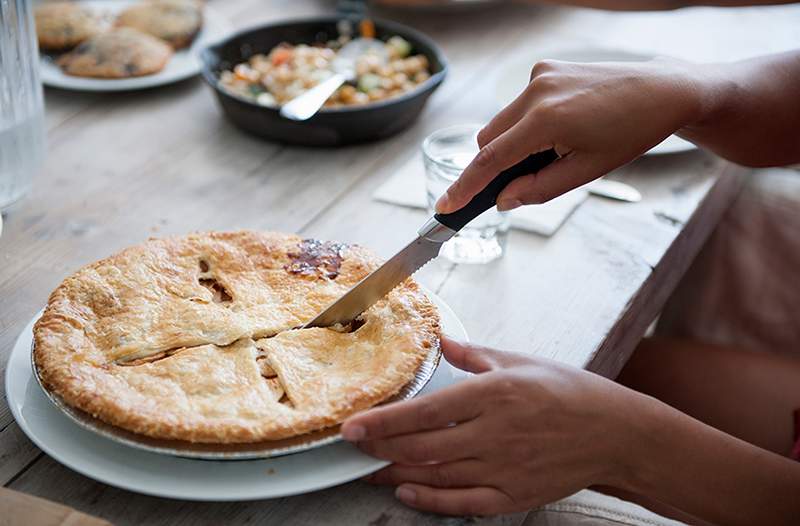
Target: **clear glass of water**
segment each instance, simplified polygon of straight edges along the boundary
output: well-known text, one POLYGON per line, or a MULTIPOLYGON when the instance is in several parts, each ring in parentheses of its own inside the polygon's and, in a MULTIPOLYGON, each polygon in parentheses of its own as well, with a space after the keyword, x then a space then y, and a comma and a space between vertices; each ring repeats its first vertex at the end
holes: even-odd
MULTIPOLYGON (((426 183, 428 210, 433 215, 436 201, 459 176, 478 153, 477 134, 482 127, 470 124, 455 126, 436 131, 424 140, 422 147, 426 173, 426 183)), ((452 239, 443 246, 440 254, 452 262, 461 263, 486 263, 501 257, 504 253, 509 225, 508 214, 492 208, 475 219, 466 226, 452 239)))
POLYGON ((39 76, 39 62, 37 44, 32 14, 33 0, 0 0, 0 211, 5 209, 25 195, 30 189, 34 173, 39 169, 44 158, 45 145, 43 97, 39 76))

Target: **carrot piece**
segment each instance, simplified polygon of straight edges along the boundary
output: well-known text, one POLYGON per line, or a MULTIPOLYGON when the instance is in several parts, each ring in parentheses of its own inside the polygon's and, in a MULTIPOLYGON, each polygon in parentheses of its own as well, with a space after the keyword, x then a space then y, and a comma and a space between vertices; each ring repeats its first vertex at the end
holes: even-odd
POLYGON ((278 66, 287 62, 291 59, 292 55, 292 50, 285 48, 276 48, 272 53, 272 62, 274 66, 278 66))
POLYGON ((359 25, 360 33, 363 38, 375 38, 376 34, 375 26, 373 22, 369 19, 363 19, 359 25))

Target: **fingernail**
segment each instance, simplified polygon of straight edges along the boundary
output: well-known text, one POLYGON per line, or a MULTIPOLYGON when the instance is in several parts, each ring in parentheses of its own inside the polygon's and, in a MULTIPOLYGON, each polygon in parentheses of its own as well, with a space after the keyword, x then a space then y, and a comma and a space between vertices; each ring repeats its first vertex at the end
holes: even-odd
POLYGON ((397 499, 407 503, 412 504, 416 501, 416 492, 409 488, 403 486, 399 486, 396 490, 395 494, 397 499))
POLYGON ((435 207, 436 211, 445 211, 448 209, 449 201, 449 197, 447 192, 441 196, 437 201, 435 207))
POLYGON ((342 431, 342 436, 345 440, 353 442, 361 440, 365 438, 366 434, 366 430, 363 426, 359 425, 351 425, 346 427, 342 431))
POLYGON ((498 211, 502 212, 509 211, 522 206, 522 202, 516 199, 508 199, 497 202, 497 207, 498 211))

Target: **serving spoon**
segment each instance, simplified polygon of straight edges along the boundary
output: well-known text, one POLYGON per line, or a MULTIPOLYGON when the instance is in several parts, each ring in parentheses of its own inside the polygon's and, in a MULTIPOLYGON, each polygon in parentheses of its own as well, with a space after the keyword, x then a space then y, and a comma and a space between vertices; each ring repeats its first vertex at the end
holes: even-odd
POLYGON ((322 82, 293 99, 281 107, 280 112, 281 116, 292 120, 301 121, 307 120, 317 113, 331 95, 346 82, 353 82, 356 78, 356 61, 360 56, 368 53, 376 55, 382 62, 386 62, 388 58, 384 43, 380 40, 369 38, 356 38, 343 46, 339 51, 331 64, 334 74, 322 82))

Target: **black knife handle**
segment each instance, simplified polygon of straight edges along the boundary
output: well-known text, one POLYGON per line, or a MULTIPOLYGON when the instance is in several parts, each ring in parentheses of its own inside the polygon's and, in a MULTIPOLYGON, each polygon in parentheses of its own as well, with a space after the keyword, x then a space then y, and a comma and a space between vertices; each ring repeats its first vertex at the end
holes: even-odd
POLYGON ((473 197, 471 201, 462 208, 454 212, 446 214, 435 214, 435 219, 440 223, 457 232, 471 221, 487 210, 495 206, 498 198, 503 189, 515 179, 522 176, 535 173, 546 167, 559 157, 553 148, 529 156, 515 165, 499 173, 486 187, 473 197))

